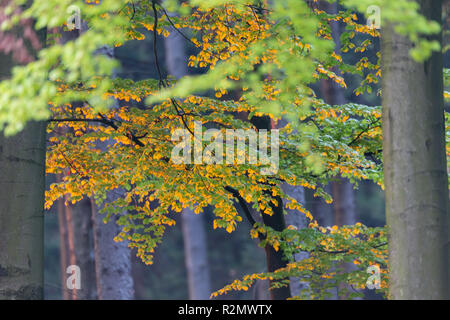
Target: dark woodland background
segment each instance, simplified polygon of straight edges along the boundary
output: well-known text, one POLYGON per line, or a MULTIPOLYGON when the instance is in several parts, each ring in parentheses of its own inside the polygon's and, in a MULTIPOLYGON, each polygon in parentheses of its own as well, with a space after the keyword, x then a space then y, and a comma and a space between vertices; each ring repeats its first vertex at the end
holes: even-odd
MULTIPOLYGON (((180 215, 174 215, 177 225, 169 229, 162 243, 155 252, 154 264, 148 267, 132 254, 132 274, 134 282, 135 299, 189 299, 180 215)), ((236 231, 230 234, 223 229, 212 230, 213 215, 207 210, 202 216, 207 238, 207 259, 211 276, 211 290, 217 290, 241 276, 265 270, 265 259, 264 250, 258 246, 255 240, 249 238, 249 225, 244 221, 239 224, 236 231)), ((336 216, 336 206, 350 212, 352 219, 371 227, 385 226, 384 201, 383 191, 372 182, 363 182, 354 190, 348 180, 329 184, 328 193, 341 192, 346 196, 333 204, 328 204, 312 196, 312 192, 306 190, 306 208, 324 225, 336 225, 340 218, 336 216)), ((58 224, 58 210, 64 210, 62 205, 51 208, 45 215, 45 299, 63 299, 62 278, 60 256, 60 236, 58 224)), ((120 61, 122 66, 117 76, 138 80, 157 78, 153 56, 152 35, 149 34, 145 41, 131 41, 124 46, 116 49, 114 54, 120 61)), ((370 95, 358 96, 353 94, 344 98, 348 101, 371 105, 381 105, 380 97, 375 92, 370 95)), ((219 298, 223 299, 254 299, 257 295, 258 286, 246 292, 235 292, 219 298)), ((314 90, 323 97, 327 84, 317 83, 314 90)), ((90 214, 90 203, 86 199, 81 206, 85 207, 78 214, 90 214)), ((358 79, 345 79, 350 88, 346 92, 353 92, 351 85, 359 83, 358 79)), ((162 45, 157 48, 161 61, 167 56, 162 45)), ((186 57, 194 53, 192 46, 186 45, 186 57)), ((87 236, 92 243, 92 233, 88 224, 87 236)), ((375 294, 366 290, 366 297, 376 298, 375 294)), ((189 69, 191 75, 203 71, 198 69, 189 69)), ((96 279, 88 274, 81 275, 92 278, 93 287, 96 279)), ((78 296, 80 298, 95 298, 95 288, 91 297, 78 296)), ((372 54, 369 58, 374 62, 376 57, 372 54)), ((165 40, 160 38, 160 44, 165 40)), ((163 70, 166 76, 168 70, 163 70)), ((96 273, 92 267, 92 274, 96 273)), ((355 60, 361 57, 355 56, 355 60)), ((47 181, 48 185, 53 181, 47 181)))

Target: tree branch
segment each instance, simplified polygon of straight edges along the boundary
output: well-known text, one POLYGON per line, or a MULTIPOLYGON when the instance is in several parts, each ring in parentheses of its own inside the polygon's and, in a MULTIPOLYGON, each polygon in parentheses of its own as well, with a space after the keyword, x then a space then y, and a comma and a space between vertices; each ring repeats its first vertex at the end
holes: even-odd
MULTIPOLYGON (((256 222, 251 213, 245 201, 242 197, 237 190, 229 186, 225 186, 224 189, 235 197, 238 201, 247 219, 253 228, 256 223, 256 222)), ((265 238, 262 234, 258 233, 258 237, 260 241, 266 240, 265 239, 265 238)))

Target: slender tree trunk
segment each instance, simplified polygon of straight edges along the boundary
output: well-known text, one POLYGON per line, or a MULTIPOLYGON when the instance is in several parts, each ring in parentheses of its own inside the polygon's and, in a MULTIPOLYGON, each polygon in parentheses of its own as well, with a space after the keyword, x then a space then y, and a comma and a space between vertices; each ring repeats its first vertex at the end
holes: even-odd
MULTIPOLYGON (((120 232, 120 228, 116 222, 118 217, 114 215, 107 224, 103 222, 104 215, 99 213, 99 209, 92 199, 92 217, 94 233, 94 243, 95 265, 97 284, 97 289, 98 299, 103 300, 130 300, 134 298, 133 280, 131 274, 131 256, 127 241, 116 242, 112 239, 120 232)), ((115 200, 112 192, 108 192, 106 201, 111 202, 115 200)))
POLYGON ((66 198, 67 197, 63 197, 63 199, 58 200, 58 218, 60 237, 60 254, 61 276, 61 285, 63 297, 64 300, 77 300, 77 288, 69 289, 67 286, 67 279, 70 275, 66 273, 67 267, 71 265, 77 265, 77 261, 75 253, 74 242, 73 226, 72 217, 72 210, 69 205, 65 206, 66 198))
POLYGON ((337 181, 332 181, 333 201, 333 207, 335 222, 335 224, 339 226, 348 225, 352 225, 357 222, 357 218, 355 204, 355 199, 354 190, 351 184, 346 178, 341 178, 337 181))
MULTIPOLYGON (((382 30, 383 148, 385 176, 386 214, 390 232, 389 253, 390 284, 389 293, 392 299, 449 299, 448 228, 448 185, 446 165, 443 106, 443 71, 442 52, 435 52, 425 63, 417 63, 411 59, 409 52, 413 45, 408 39, 395 33, 391 24, 384 24, 382 30)), ((422 14, 427 18, 441 23, 441 12, 442 1, 416 1, 421 7, 422 14)), ((442 43, 442 34, 432 37, 442 43)))
POLYGON ((203 216, 200 214, 195 214, 192 210, 184 209, 182 213, 182 226, 184 245, 185 259, 185 263, 188 275, 189 297, 192 300, 202 300, 209 299, 211 292, 210 278, 209 265, 207 257, 207 243, 204 225, 203 222, 203 216))
MULTIPOLYGON (((340 177, 338 180, 331 183, 331 187, 334 201, 333 200, 334 223, 339 226, 346 225, 351 225, 356 223, 355 197, 353 188, 348 179, 340 177)), ((334 81, 330 80, 321 80, 321 89, 325 102, 331 105, 342 105, 347 102, 344 93, 343 88, 334 81)), ((331 22, 330 25, 332 36, 335 43, 335 52, 340 55, 340 36, 341 34, 338 22, 331 22)), ((338 10, 338 4, 321 1, 321 8, 330 14, 336 14, 338 10)), ((339 74, 339 70, 335 67, 334 73, 339 74)))
MULTIPOLYGON (((294 226, 299 230, 308 227, 308 220, 304 214, 292 209, 286 209, 287 214, 285 218, 286 224, 294 226)), ((298 203, 305 204, 305 197, 304 188, 300 186, 292 186, 286 183, 283 183, 282 188, 284 193, 295 199, 298 203)), ((292 296, 299 296, 302 290, 304 290, 309 285, 305 282, 302 282, 299 278, 291 277, 290 280, 290 291, 292 296)), ((308 258, 308 254, 306 252, 302 252, 294 255, 295 261, 300 261, 306 258, 308 258)))
MULTIPOLYGON (((60 226, 61 254, 61 268, 62 278, 63 298, 66 300, 74 300, 81 299, 90 300, 96 298, 96 289, 95 266, 93 256, 92 212, 91 207, 91 203, 89 199, 84 199, 76 204, 66 203, 63 199, 58 205, 58 214, 60 226), (81 289, 67 289, 66 280, 71 275, 66 273, 66 270, 69 265, 76 265, 80 268, 81 274, 81 289)), ((82 32, 81 30, 65 31, 61 28, 61 37, 60 42, 64 44, 70 41, 76 40, 82 32)), ((72 102, 73 107, 82 106, 81 102, 72 102)))
MULTIPOLYGON (((184 244, 185 262, 188 276, 189 298, 193 300, 200 300, 209 299, 211 292, 210 275, 207 251, 207 245, 203 214, 195 214, 191 209, 184 209, 181 216, 182 222, 182 228, 184 244)), ((166 64, 169 73, 177 78, 180 78, 188 73, 186 52, 184 44, 185 40, 173 28, 169 37, 164 39, 165 49, 166 64)))
MULTIPOLYGON (((336 180, 331 182, 330 186, 333 198, 333 203, 332 207, 334 219, 333 225, 334 224, 338 226, 349 225, 354 225, 357 221, 357 215, 355 205, 355 193, 352 185, 347 178, 339 177, 336 180)), ((332 80, 321 80, 321 90, 325 102, 331 105, 342 105, 347 102, 345 97, 343 88, 334 81, 332 80)), ((335 52, 340 55, 340 38, 341 34, 340 27, 338 22, 330 22, 330 25, 332 37, 335 43, 335 52)), ((321 1, 321 8, 330 14, 336 14, 338 11, 338 4, 321 1)), ((344 269, 349 272, 355 269, 354 265, 350 263, 344 264, 344 269)), ((339 68, 334 68, 334 72, 340 76, 339 68)), ((341 295, 339 299, 346 299, 346 295, 341 295)), ((338 298, 333 292, 333 298, 338 298)), ((340 287, 342 288, 346 285, 342 285, 340 287)))
MULTIPOLYGON (((272 217, 260 211, 260 212, 264 225, 268 226, 277 231, 283 231, 286 227, 286 223, 283 210, 283 200, 277 196, 272 198, 276 201, 277 205, 273 204, 272 202, 269 204, 273 212, 272 217)), ((278 269, 286 267, 288 262, 284 257, 282 249, 276 251, 271 245, 266 245, 265 249, 267 269, 269 273, 278 269)), ((288 285, 283 287, 270 290, 270 296, 272 300, 285 300, 291 297, 290 285, 288 285)), ((249 120, 257 129, 263 129, 270 130, 274 128, 274 124, 269 117, 263 116, 265 117, 254 117, 249 120)), ((242 119, 246 119, 249 115, 242 113, 238 116, 242 119)), ((242 198, 240 201, 246 202, 242 198)), ((269 281, 271 285, 273 281, 269 281)), ((245 203, 241 204, 245 206, 245 203)))
MULTIPOLYGON (((120 233, 121 227, 117 224, 118 216, 114 214, 108 223, 103 222, 105 215, 98 213, 103 207, 98 207, 92 199, 92 221, 94 233, 94 249, 97 293, 100 300, 130 300, 134 298, 134 287, 132 275, 131 255, 131 251, 128 247, 128 240, 116 242, 112 239, 120 233)), ((105 202, 109 203, 114 201, 125 194, 125 190, 117 189, 107 192, 105 202)), ((103 54, 109 57, 114 57, 114 48, 105 45, 97 50, 96 54, 103 54)), ((105 150, 109 144, 116 143, 111 139, 97 144, 100 149, 105 150)), ((118 104, 116 101, 116 108, 118 104)))
MULTIPOLYGON (((312 215, 317 221, 319 225, 325 227, 330 226, 334 224, 334 216, 333 209, 332 205, 327 203, 321 198, 311 197, 311 201, 310 206, 312 215)), ((332 194, 331 190, 330 185, 325 185, 327 186, 322 186, 327 193, 332 194)))
POLYGON ((68 253, 68 242, 67 235, 68 237, 67 226, 67 221, 66 221, 64 204, 65 200, 60 198, 57 202, 58 225, 59 229, 60 248, 59 253, 60 251, 60 260, 61 282, 61 291, 63 300, 70 300, 71 296, 70 292, 67 288, 66 284, 67 276, 66 271, 69 264, 68 253))
POLYGON ((75 260, 81 271, 81 288, 74 293, 74 299, 91 300, 96 299, 96 278, 94 256, 93 231, 92 219, 91 212, 92 214, 91 201, 86 198, 81 201, 73 205, 69 204, 66 208, 71 211, 71 220, 73 240, 73 256, 72 260, 75 260))
MULTIPOLYGON (((99 300, 132 300, 134 297, 134 287, 132 275, 131 256, 131 251, 128 247, 128 239, 117 243, 112 239, 120 233, 121 228, 117 223, 119 216, 113 215, 107 224, 103 222, 105 215, 98 212, 104 207, 98 207, 91 198, 94 251, 97 294, 99 300)), ((105 202, 109 203, 124 195, 125 191, 121 189, 118 189, 107 192, 105 202)), ((105 150, 108 144, 113 143, 112 139, 99 144, 100 149, 105 150)), ((113 50, 107 47, 100 49, 108 52, 104 54, 113 55, 113 50)))
POLYGON ((269 300, 270 298, 269 284, 269 280, 260 280, 258 278, 253 286, 253 299, 256 300, 269 300))
MULTIPOLYGON (((283 210, 283 203, 281 198, 277 196, 278 197, 274 197, 278 204, 276 205, 270 202, 270 206, 273 212, 274 213, 270 216, 267 214, 261 212, 262 218, 265 225, 270 227, 279 232, 283 231, 286 227, 286 225, 283 210)), ((270 244, 265 246, 266 257, 268 272, 273 272, 279 269, 287 266, 287 262, 283 255, 283 250, 280 248, 277 252, 270 244)), ((291 297, 290 285, 279 288, 275 288, 270 290, 270 295, 272 300, 285 300, 291 297)))
MULTIPOLYGON (((339 177, 337 180, 330 183, 333 197, 333 206, 334 224, 339 226, 346 225, 351 225, 357 223, 357 215, 355 205, 355 193, 352 185, 347 178, 339 177)), ((322 84, 321 87, 325 102, 331 105, 341 105, 346 103, 346 101, 343 90, 332 80, 322 80, 322 84)), ((335 39, 339 39, 339 32, 336 31, 335 39)), ((338 49, 339 41, 336 41, 336 50, 338 49)), ((335 22, 331 25, 334 26, 335 22)), ((332 29, 337 29, 336 27, 332 29)))
MULTIPOLYGON (((345 225, 350 225, 356 223, 355 197, 353 188, 350 182, 345 178, 339 177, 337 181, 331 182, 329 189, 333 196, 333 206, 328 209, 332 208, 334 219, 321 217, 324 221, 325 225, 335 224, 340 226, 345 225)), ((342 105, 347 102, 342 87, 332 80, 321 80, 321 91, 325 102, 331 105, 342 105)), ((341 34, 339 24, 338 22, 330 22, 331 33, 335 44, 335 51, 338 55, 340 52, 340 36, 341 34)), ((325 1, 320 1, 320 8, 330 14, 336 14, 338 11, 338 3, 329 3, 325 1)), ((326 210, 327 205, 323 201, 320 205, 320 210, 326 210)), ((334 73, 339 74, 339 70, 335 67, 334 73)))
POLYGON ((93 256, 93 241, 91 211, 91 203, 89 199, 85 199, 75 204, 69 204, 65 205, 65 199, 58 200, 58 218, 60 238, 60 256, 62 292, 64 300, 76 300, 80 299, 87 300, 91 300, 96 298, 96 289, 95 266, 93 256), (81 289, 71 289, 67 288, 67 280, 70 275, 66 272, 68 265, 76 265, 80 268, 81 274, 81 289))
MULTIPOLYGON (((354 189, 348 179, 340 178, 340 179, 331 183, 333 194, 333 202, 334 224, 338 226, 350 225, 354 225, 357 221, 355 203, 354 189)), ((333 294, 334 298, 338 298, 342 300, 348 299, 348 295, 343 293, 345 287, 347 292, 351 292, 353 289, 349 285, 341 284, 338 288, 337 296, 333 294)), ((353 263, 343 263, 343 267, 346 273, 347 272, 355 271, 356 267, 353 263)))
MULTIPOLYGON (((77 265, 74 242, 72 211, 72 208, 68 205, 64 207, 64 214, 66 223, 67 239, 66 237, 68 250, 67 249, 68 266, 77 265)), ((72 290, 68 288, 65 280, 62 285, 69 291, 69 300, 77 300, 77 290, 75 286, 72 290)), ((66 270, 62 270, 66 277, 71 275, 66 273, 66 270)), ((66 197, 63 198, 66 200, 66 197)))
POLYGON ((147 275, 146 270, 148 266, 144 264, 140 258, 135 255, 132 250, 132 255, 131 259, 132 265, 132 271, 134 294, 134 299, 139 300, 143 300, 148 299, 146 291, 147 287, 144 280, 147 275))

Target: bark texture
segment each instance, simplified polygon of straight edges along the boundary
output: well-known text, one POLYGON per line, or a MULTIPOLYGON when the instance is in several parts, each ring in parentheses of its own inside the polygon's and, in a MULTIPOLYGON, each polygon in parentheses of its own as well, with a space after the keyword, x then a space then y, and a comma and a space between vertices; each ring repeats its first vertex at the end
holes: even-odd
MULTIPOLYGON (((408 39, 395 33, 391 25, 385 24, 382 29, 383 149, 385 172, 386 210, 387 220, 390 231, 389 254, 390 280, 390 297, 394 299, 449 299, 448 228, 448 185, 446 165, 443 106, 443 80, 442 73, 443 65, 441 52, 435 52, 424 64, 413 61, 409 54, 412 44, 408 39)), ((418 1, 423 15, 440 23, 442 1, 418 1)), ((442 34, 433 37, 441 42, 442 34)))
POLYGON ((0 262, 0 299, 43 299, 43 208, 45 184, 44 176, 45 160, 45 140, 46 132, 44 122, 29 122, 24 130, 12 137, 5 137, 0 132, 0 262))

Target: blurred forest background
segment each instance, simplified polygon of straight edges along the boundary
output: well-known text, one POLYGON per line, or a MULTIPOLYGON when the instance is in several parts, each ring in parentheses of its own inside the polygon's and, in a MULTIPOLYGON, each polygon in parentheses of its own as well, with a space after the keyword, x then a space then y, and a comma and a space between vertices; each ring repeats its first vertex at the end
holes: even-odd
MULTIPOLYGON (((197 237, 198 233, 186 233, 183 229, 183 223, 179 214, 171 214, 178 224, 168 230, 161 245, 156 250, 153 265, 147 266, 135 257, 135 252, 131 253, 131 275, 134 280, 134 299, 189 299, 188 268, 186 264, 184 243, 187 237, 197 237)), ((221 288, 246 274, 264 272, 266 267, 264 249, 259 247, 256 240, 248 237, 250 227, 245 221, 238 224, 236 231, 230 234, 223 229, 212 230, 213 214, 208 210, 196 217, 205 227, 207 264, 205 277, 209 277, 211 292, 221 288)), ((334 204, 327 204, 323 201, 313 197, 312 192, 306 189, 305 200, 306 207, 323 226, 332 225, 353 224, 358 221, 370 227, 385 226, 384 199, 383 191, 372 182, 364 181, 355 189, 347 180, 333 181, 325 188, 334 198, 334 204)), ((65 208, 61 201, 45 214, 45 299, 69 299, 69 290, 64 291, 63 284, 68 275, 63 272, 70 259, 67 255, 68 248, 61 250, 61 241, 67 241, 67 221, 61 221, 65 210, 73 210, 72 216, 84 217, 84 236, 83 241, 87 241, 92 249, 88 254, 93 275, 95 273, 93 264, 94 254, 90 202, 86 200, 79 204, 65 208), (63 251, 66 261, 61 255, 63 251)), ((156 73, 153 51, 152 35, 149 33, 145 40, 128 42, 123 47, 115 48, 114 56, 120 60, 122 66, 118 73, 118 77, 139 80, 159 77, 156 73)), ((316 83, 313 88, 322 98, 329 100, 337 97, 346 101, 369 105, 381 105, 376 89, 370 94, 357 96, 352 91, 362 79, 351 79, 358 76, 347 74, 345 80, 350 89, 336 93, 329 89, 330 84, 323 80, 316 83)), ((219 297, 219 299, 251 299, 268 297, 256 291, 268 289, 262 285, 258 285, 246 292, 238 291, 219 297)), ((92 275, 81 274, 92 284, 87 288, 83 288, 78 294, 79 299, 96 298, 95 281, 92 275)), ((168 74, 167 69, 168 46, 158 46, 158 51, 165 78, 168 74)), ((379 42, 375 41, 371 51, 364 53, 372 63, 376 62, 375 52, 379 51, 379 42)), ((190 55, 197 53, 194 48, 187 43, 185 47, 185 62, 190 55)), ((365 290, 366 298, 379 298, 375 293, 365 290)), ((200 73, 206 70, 190 68, 189 73, 200 73)), ((47 187, 52 181, 56 177, 47 177, 47 187)), ((448 52, 446 58, 446 67, 450 67, 448 52)), ((353 63, 359 60, 361 56, 355 54, 353 63)), ((361 35, 359 41, 364 41, 365 36, 361 35)), ((157 41, 164 42, 164 38, 160 37, 157 41)), ((183 45, 187 42, 180 41, 183 45)))
MULTIPOLYGON (((164 240, 155 253, 154 264, 150 266, 144 264, 132 253, 132 276, 134 281, 135 299, 189 299, 187 276, 184 253, 182 229, 179 215, 172 215, 177 222, 176 226, 168 230, 164 240)), ((213 230, 211 227, 213 218, 209 211, 202 215, 204 221, 208 247, 207 254, 211 275, 211 285, 213 290, 218 290, 234 280, 247 274, 264 271, 266 267, 264 249, 257 246, 257 241, 248 237, 250 227, 245 222, 238 224, 237 230, 231 234, 222 229, 213 230)), ((60 244, 57 208, 53 208, 45 214, 45 299, 62 299, 64 288, 61 284, 61 277, 67 275, 61 274, 60 251, 60 244)), ((383 191, 376 185, 370 182, 363 182, 353 193, 358 221, 372 227, 385 225, 383 191)), ((315 200, 311 194, 307 194, 306 206, 310 211, 313 206, 318 205, 329 214, 330 222, 333 218, 333 206, 315 200)), ((236 291, 219 297, 219 299, 253 299, 255 295, 254 288, 246 292, 236 291)), ((372 297, 370 290, 366 290, 366 297, 372 297)), ((93 251, 90 256, 93 260, 93 251)))

